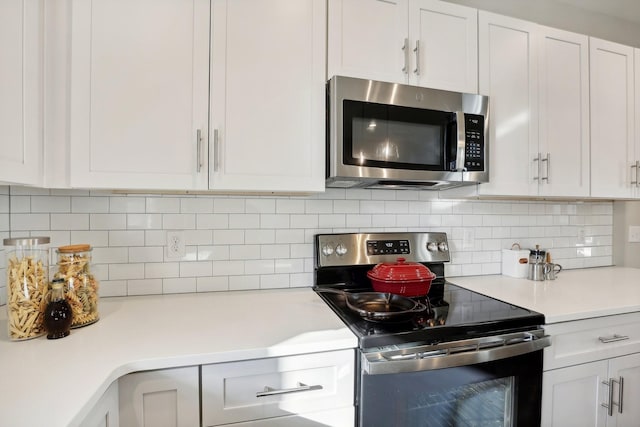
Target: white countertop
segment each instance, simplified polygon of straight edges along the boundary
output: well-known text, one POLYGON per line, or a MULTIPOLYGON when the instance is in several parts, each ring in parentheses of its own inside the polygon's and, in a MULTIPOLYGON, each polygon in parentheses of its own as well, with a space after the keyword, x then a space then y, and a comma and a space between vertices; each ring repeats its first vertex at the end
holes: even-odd
POLYGON ((69 336, 58 340, 48 340, 44 337, 18 342, 8 341, 6 307, 0 307, 0 424, 4 427, 33 426, 62 427, 78 425, 112 382, 125 374, 137 371, 342 349, 357 347, 357 339, 322 300, 310 288, 275 290, 112 298, 101 298, 99 308, 101 319, 93 325, 73 330, 69 336))
POLYGON ((499 275, 464 277, 448 277, 450 282, 465 288, 544 314, 546 324, 640 311, 640 269, 617 267, 600 267, 594 268, 561 271, 557 276, 556 280, 539 282, 499 275))

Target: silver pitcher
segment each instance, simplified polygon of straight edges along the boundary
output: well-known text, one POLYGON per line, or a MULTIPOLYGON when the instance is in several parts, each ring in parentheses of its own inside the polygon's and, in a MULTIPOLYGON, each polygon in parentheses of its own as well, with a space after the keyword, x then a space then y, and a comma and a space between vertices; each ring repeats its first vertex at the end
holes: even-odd
POLYGON ((546 280, 548 274, 551 268, 550 264, 542 263, 535 263, 533 264, 529 264, 529 268, 528 279, 535 281, 542 281, 546 280))

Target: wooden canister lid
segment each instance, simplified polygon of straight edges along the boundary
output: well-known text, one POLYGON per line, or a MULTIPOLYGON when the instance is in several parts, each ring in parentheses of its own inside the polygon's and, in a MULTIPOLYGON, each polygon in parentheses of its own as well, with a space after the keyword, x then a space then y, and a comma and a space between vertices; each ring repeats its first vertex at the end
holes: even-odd
POLYGON ((58 248, 58 252, 61 253, 66 253, 85 252, 91 250, 91 246, 88 244, 74 244, 76 245, 71 245, 61 246, 58 248))

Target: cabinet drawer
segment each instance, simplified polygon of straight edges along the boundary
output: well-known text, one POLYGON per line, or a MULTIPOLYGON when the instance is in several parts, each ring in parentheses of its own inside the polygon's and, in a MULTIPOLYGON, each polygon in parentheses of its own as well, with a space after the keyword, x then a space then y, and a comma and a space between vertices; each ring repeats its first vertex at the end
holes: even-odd
POLYGON ((343 350, 338 351, 206 365, 202 367, 202 408, 203 426, 210 426, 333 409, 354 406, 354 350, 343 350))
POLYGON ((287 416, 230 424, 224 425, 230 427, 320 427, 353 427, 355 422, 355 409, 353 406, 325 411, 314 412, 309 414, 287 416))
POLYGON ((625 355, 640 351, 640 312, 619 315, 602 317, 548 325, 544 327, 552 340, 552 345, 544 349, 544 371, 548 370, 625 355))

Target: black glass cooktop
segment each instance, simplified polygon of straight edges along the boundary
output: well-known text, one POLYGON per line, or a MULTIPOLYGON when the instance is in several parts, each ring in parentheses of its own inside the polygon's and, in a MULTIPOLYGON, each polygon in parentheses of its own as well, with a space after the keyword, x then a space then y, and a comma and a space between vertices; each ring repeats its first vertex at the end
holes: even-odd
MULTIPOLYGON (((428 296, 414 298, 428 307, 424 310, 416 313, 409 320, 375 322, 362 318, 359 314, 348 307, 343 295, 324 292, 317 292, 354 333, 358 337, 360 349, 374 349, 379 347, 425 344, 494 335, 499 333, 532 329, 545 323, 543 315, 457 286, 441 278, 433 281, 428 296)), ((330 287, 352 292, 374 291, 368 286, 362 286, 352 282, 342 282, 334 284, 324 284, 319 287, 330 287)))

